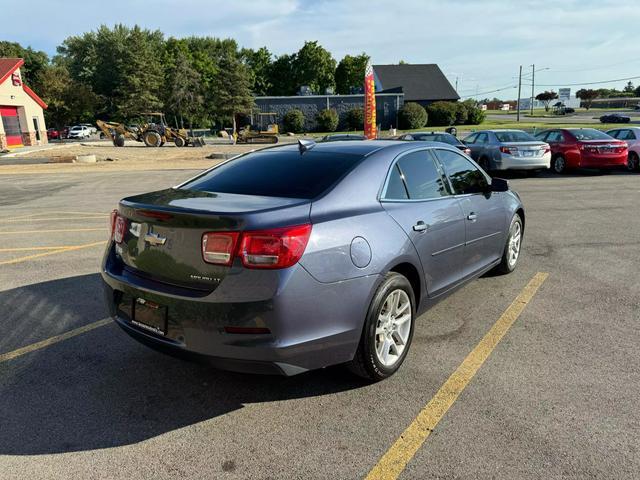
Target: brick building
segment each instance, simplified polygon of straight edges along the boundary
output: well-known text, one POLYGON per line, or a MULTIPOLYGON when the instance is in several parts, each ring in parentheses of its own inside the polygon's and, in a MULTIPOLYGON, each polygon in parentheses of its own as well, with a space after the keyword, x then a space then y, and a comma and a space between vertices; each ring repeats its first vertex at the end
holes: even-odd
POLYGON ((23 83, 20 68, 24 62, 22 58, 0 58, 0 150, 25 146, 47 144, 46 128, 42 109, 48 107, 39 96, 23 83))

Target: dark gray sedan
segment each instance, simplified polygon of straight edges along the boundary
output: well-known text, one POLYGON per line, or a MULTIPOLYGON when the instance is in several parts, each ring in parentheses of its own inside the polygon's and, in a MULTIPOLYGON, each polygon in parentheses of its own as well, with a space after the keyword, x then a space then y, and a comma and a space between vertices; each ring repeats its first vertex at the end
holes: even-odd
POLYGON ((521 130, 483 130, 470 135, 462 141, 470 148, 472 158, 478 162, 485 170, 526 170, 534 172, 550 168, 551 156, 550 146, 521 130))
POLYGON ((174 355, 204 359, 224 369, 289 375, 346 362, 354 372, 376 381, 392 375, 402 363, 410 347, 417 316, 458 287, 492 269, 507 273, 517 266, 525 223, 524 209, 517 194, 509 190, 506 180, 492 179, 457 148, 434 142, 357 141, 279 146, 245 154, 217 166, 176 187, 123 199, 112 215, 112 230, 102 265, 106 303, 113 319, 130 335, 149 346, 174 355))

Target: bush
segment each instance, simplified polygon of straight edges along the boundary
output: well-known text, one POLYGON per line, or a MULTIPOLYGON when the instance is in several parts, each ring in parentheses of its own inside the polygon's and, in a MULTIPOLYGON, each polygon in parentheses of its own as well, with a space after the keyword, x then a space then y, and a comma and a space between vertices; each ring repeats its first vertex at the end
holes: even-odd
POLYGON ((283 125, 286 132, 299 133, 303 133, 305 124, 305 119, 304 115, 302 111, 298 109, 294 109, 287 111, 283 118, 283 125))
POLYGON ((404 104, 400 110, 398 115, 399 121, 398 127, 401 129, 416 129, 424 127, 427 122, 428 116, 427 111, 420 105, 416 103, 410 102, 404 104))
POLYGON ((463 104, 467 110, 467 117, 466 124, 473 125, 481 124, 485 120, 486 116, 485 111, 481 110, 476 101, 469 99, 461 103, 463 104))
POLYGON ((346 128, 349 130, 364 130, 364 108, 353 108, 346 112, 345 119, 346 128))
POLYGON ((462 125, 466 123, 468 119, 468 109, 465 104, 460 102, 455 102, 455 125, 462 125))
POLYGON ((429 122, 429 126, 449 126, 455 124, 457 108, 456 103, 444 101, 439 101, 431 104, 427 107, 429 122))
POLYGON ((339 119, 337 113, 335 109, 325 109, 318 112, 316 116, 317 127, 318 131, 325 132, 332 132, 336 131, 338 124, 339 119))

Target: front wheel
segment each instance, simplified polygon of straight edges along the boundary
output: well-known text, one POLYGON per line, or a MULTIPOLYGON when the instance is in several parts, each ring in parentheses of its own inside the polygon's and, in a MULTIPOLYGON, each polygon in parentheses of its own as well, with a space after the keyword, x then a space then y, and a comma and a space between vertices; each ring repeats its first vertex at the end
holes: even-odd
POLYGON ((359 345, 354 359, 349 365, 350 370, 358 375, 373 381, 380 381, 394 374, 402 364, 408 352, 412 339, 415 320, 415 296, 411 285, 407 278, 397 272, 389 272, 375 294, 369 309, 359 345))
POLYGON ((523 223, 520 215, 516 213, 512 218, 506 243, 501 261, 496 268, 497 273, 507 274, 512 272, 516 268, 520 253, 523 235, 523 223))

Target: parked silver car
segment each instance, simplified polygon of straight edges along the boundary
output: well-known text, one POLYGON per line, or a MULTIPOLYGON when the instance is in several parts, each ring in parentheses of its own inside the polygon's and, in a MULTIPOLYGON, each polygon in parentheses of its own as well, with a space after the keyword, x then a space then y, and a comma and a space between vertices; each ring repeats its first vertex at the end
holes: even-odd
POLYGON ((630 171, 640 171, 640 127, 630 127, 626 128, 618 128, 607 131, 606 133, 616 139, 625 141, 628 145, 628 155, 627 166, 630 171))
POLYGON ((473 133, 462 141, 470 148, 472 157, 485 171, 496 170, 523 170, 536 171, 550 168, 551 156, 550 146, 546 143, 539 141, 529 134, 520 130, 484 130, 473 133))

